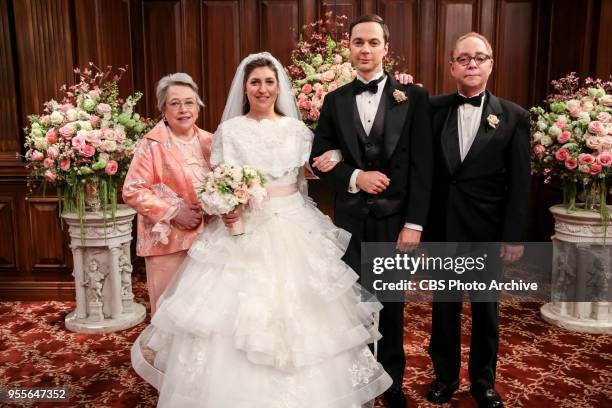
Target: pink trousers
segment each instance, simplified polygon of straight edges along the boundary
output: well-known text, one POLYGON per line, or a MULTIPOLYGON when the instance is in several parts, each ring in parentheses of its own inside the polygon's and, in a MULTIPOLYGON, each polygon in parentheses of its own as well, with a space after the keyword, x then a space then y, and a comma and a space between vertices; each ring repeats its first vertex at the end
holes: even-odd
POLYGON ((165 290, 172 279, 175 276, 187 255, 187 250, 170 254, 145 257, 147 283, 151 308, 151 316, 155 314, 158 299, 165 290))

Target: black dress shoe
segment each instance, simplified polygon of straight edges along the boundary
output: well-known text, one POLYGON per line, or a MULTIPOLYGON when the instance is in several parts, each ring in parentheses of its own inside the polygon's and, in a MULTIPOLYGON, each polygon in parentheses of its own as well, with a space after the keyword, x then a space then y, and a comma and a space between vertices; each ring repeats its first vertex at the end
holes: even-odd
POLYGON ((477 403, 479 408, 503 408, 504 406, 501 396, 496 392, 494 388, 490 388, 483 391, 470 390, 470 393, 477 403))
POLYGON ((426 396, 427 400, 432 403, 441 404, 446 403, 450 401, 454 392, 459 388, 459 380, 455 381, 449 384, 436 380, 431 384, 428 392, 426 396))
POLYGON ((408 405, 406 397, 401 389, 391 388, 384 393, 384 400, 387 407, 392 408, 407 408, 408 405))

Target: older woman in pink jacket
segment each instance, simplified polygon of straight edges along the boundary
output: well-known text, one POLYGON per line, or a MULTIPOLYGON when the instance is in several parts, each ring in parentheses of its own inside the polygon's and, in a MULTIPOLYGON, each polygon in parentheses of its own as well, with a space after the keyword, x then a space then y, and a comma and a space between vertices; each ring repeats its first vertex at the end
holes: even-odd
POLYGON ((152 315, 156 309, 156 302, 180 267, 192 243, 204 227, 203 215, 196 196, 197 189, 201 186, 203 177, 209 170, 209 161, 212 136, 195 125, 202 102, 198 94, 198 87, 189 75, 181 72, 162 77, 157 86, 157 103, 163 119, 141 141, 136 150, 123 187, 123 200, 138 212, 137 245, 137 255, 145 257, 147 280, 152 315))

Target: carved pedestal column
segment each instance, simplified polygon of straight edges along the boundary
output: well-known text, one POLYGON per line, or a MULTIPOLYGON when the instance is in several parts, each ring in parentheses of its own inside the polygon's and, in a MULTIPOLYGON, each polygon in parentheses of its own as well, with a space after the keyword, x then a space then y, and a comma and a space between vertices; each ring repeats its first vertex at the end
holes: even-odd
POLYGON ((77 214, 69 213, 62 216, 68 224, 74 263, 74 272, 76 295, 76 309, 65 318, 66 327, 70 330, 78 332, 95 333, 111 332, 130 328, 143 321, 146 316, 145 306, 134 302, 131 279, 132 267, 130 259, 130 243, 132 239, 132 221, 136 212, 125 205, 118 205, 114 223, 109 213, 105 221, 101 212, 86 213, 82 228, 77 214))
POLYGON ((599 213, 592 211, 577 211, 569 214, 563 206, 557 205, 549 208, 555 219, 555 234, 552 238, 553 242, 552 302, 541 307, 542 318, 551 323, 570 330, 593 333, 612 333, 612 274, 612 224, 604 230, 599 213))

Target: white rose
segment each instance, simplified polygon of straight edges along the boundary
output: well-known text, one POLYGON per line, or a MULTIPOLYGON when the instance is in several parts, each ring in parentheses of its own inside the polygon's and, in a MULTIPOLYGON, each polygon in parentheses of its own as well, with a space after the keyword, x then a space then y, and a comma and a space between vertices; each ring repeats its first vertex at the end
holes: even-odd
POLYGON ((78 118, 78 113, 76 109, 72 108, 66 112, 66 116, 68 121, 73 122, 77 120, 78 118))
POLYGON ((544 135, 542 132, 538 131, 533 134, 533 139, 535 143, 539 142, 544 135))
POLYGON ((50 118, 51 122, 56 125, 57 125, 61 124, 64 120, 64 116, 61 112, 57 111, 55 111, 51 113, 50 118))
POLYGON ((543 131, 547 129, 548 125, 543 121, 538 121, 537 124, 538 129, 543 131))
POLYGON ((544 146, 547 147, 552 145, 552 139, 550 136, 546 135, 545 135, 540 139, 540 143, 544 146))
POLYGON ((117 145, 115 141, 109 140, 104 140, 100 145, 100 150, 108 152, 112 152, 116 150, 117 149, 117 145))
POLYGON ((581 102, 575 99, 571 99, 566 102, 566 106, 569 112, 570 111, 579 108, 580 108, 581 102))
POLYGON ((607 94, 600 98, 599 97, 599 102, 600 104, 608 107, 612 107, 612 95, 607 94))
POLYGON ((562 130, 558 127, 555 125, 553 125, 549 128, 548 133, 552 136, 557 136, 561 134, 562 132, 562 130))

